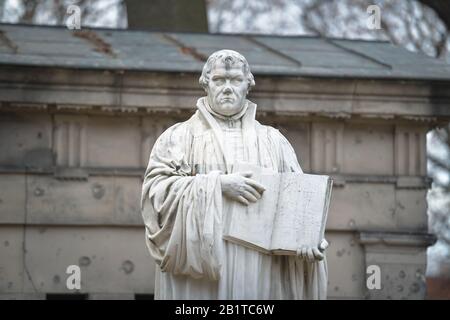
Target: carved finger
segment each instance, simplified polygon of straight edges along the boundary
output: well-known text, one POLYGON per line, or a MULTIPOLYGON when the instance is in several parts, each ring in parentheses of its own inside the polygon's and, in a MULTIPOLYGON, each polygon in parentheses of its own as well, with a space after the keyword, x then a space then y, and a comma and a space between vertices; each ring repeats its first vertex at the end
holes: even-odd
POLYGON ((301 250, 301 256, 304 260, 305 259, 307 258, 307 248, 305 247, 304 246, 301 250))
POLYGON ((314 257, 313 250, 312 248, 308 248, 307 251, 307 260, 310 262, 314 262, 314 257))
POLYGON ((243 204, 244 205, 248 206, 249 204, 249 202, 242 196, 238 196, 237 198, 239 202, 243 204))
POLYGON ((326 239, 322 239, 322 240, 319 246, 319 250, 323 252, 326 250, 329 245, 328 241, 326 239))
POLYGON ((319 250, 318 248, 313 248, 312 251, 313 249, 313 253, 316 260, 323 260, 324 256, 319 250))
POLYGON ((249 192, 245 191, 243 191, 242 196, 247 200, 251 202, 256 202, 258 199, 249 192))
POLYGON ((253 187, 261 194, 265 191, 265 187, 259 183, 254 180, 247 178, 244 179, 246 183, 253 187))
POLYGON ((245 185, 244 188, 247 192, 251 193, 252 195, 258 199, 262 198, 261 197, 261 194, 260 196, 259 192, 249 185, 245 185))

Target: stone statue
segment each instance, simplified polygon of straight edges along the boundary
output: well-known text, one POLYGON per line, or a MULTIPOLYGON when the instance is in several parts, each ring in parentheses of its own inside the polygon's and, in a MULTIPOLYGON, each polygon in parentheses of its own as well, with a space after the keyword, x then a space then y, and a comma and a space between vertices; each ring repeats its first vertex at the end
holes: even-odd
POLYGON ((327 288, 327 268, 324 251, 328 245, 324 239, 317 248, 305 248, 299 251, 297 256, 277 256, 269 255, 226 241, 222 239, 223 203, 225 198, 246 205, 259 200, 264 191, 264 186, 252 179, 252 172, 232 172, 233 163, 241 162, 271 169, 275 172, 302 172, 293 149, 285 137, 276 129, 262 125, 255 119, 256 105, 245 98, 255 82, 248 63, 242 55, 232 50, 221 50, 214 53, 208 58, 199 80, 207 95, 198 100, 196 113, 188 120, 168 128, 157 140, 152 150, 143 183, 141 208, 144 221, 147 247, 159 266, 156 271, 155 299, 325 299, 327 288))

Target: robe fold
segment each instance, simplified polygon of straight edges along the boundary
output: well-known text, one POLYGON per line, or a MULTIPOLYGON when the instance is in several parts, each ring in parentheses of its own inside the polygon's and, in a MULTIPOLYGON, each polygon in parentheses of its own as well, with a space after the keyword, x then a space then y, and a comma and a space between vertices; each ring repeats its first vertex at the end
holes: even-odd
MULTIPOLYGON (((156 268, 155 299, 325 299, 327 287, 327 267, 326 260, 311 263, 294 256, 271 256, 222 240, 222 225, 225 202, 221 191, 220 174, 230 173, 235 160, 236 149, 230 152, 231 145, 227 140, 218 118, 211 113, 205 97, 198 100, 196 113, 188 120, 168 128, 156 141, 151 152, 143 183, 141 207, 145 228, 145 239, 147 247, 159 267, 156 268)), ((256 105, 247 100, 242 116, 229 121, 239 121, 242 134, 242 147, 239 151, 240 159, 247 163, 267 168, 277 172, 302 172, 293 148, 282 134, 274 128, 262 125, 255 119, 256 105)))

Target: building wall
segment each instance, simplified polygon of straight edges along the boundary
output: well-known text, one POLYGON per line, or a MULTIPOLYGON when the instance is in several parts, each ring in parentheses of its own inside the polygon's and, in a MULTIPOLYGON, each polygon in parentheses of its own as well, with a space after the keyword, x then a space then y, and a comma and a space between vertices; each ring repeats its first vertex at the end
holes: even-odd
MULTIPOLYGON (((23 70, 7 69, 0 78, 0 247, 0 298, 46 298, 45 294, 72 293, 66 287, 66 267, 73 264, 79 265, 82 273, 81 293, 88 293, 90 298, 133 298, 135 294, 153 294, 155 264, 144 245, 144 231, 139 206, 142 178, 151 148, 157 137, 173 123, 187 119, 194 110, 195 100, 202 95, 195 82, 195 75, 171 74, 118 74, 45 69, 46 77, 38 70, 23 70)), ((330 244, 327 254, 329 269, 329 299, 377 298, 425 298, 426 247, 433 241, 428 233, 425 196, 427 191, 425 134, 430 127, 450 115, 444 109, 429 102, 430 88, 424 85, 365 81, 256 77, 257 88, 250 98, 259 104, 258 118, 262 123, 277 126, 292 144, 305 172, 331 174, 335 182, 326 234, 330 244), (371 265, 380 266, 382 289, 368 291, 366 268, 371 265)))

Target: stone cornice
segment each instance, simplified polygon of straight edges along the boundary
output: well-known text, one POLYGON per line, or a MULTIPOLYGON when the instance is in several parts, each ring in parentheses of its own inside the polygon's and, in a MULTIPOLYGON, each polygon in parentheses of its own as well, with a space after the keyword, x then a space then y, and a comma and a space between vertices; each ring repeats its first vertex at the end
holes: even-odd
MULTIPOLYGON (((198 74, 174 73, 123 72, 59 69, 2 67, 0 74, 0 98, 1 108, 5 110, 25 108, 35 110, 48 110, 58 112, 95 113, 133 113, 146 114, 155 112, 174 113, 193 112, 196 99, 204 94, 197 84, 198 74)), ((356 118, 369 119, 417 121, 434 123, 442 123, 450 119, 450 83, 441 82, 362 80, 305 78, 297 77, 257 77, 257 87, 250 94, 249 98, 258 103, 260 115, 272 115, 294 117, 315 117, 345 119, 356 118)))
POLYGON ((359 242, 364 245, 375 245, 398 246, 410 246, 414 247, 418 246, 427 247, 431 245, 436 241, 436 237, 434 235, 426 233, 407 233, 377 232, 366 232, 362 231, 359 235, 359 242))
MULTIPOLYGON (((145 167, 79 167, 75 168, 51 166, 52 167, 35 167, 13 166, 0 166, 0 174, 22 174, 43 175, 52 176, 57 179, 62 180, 87 180, 89 176, 114 176, 137 177, 142 178, 145 171, 145 167)), ((394 184, 397 189, 428 189, 431 183, 431 179, 423 176, 400 176, 380 175, 366 174, 368 175, 356 174, 335 174, 327 172, 316 172, 310 171, 307 173, 331 175, 333 182, 333 188, 340 188, 344 187, 348 184, 358 183, 381 184, 394 184)))

